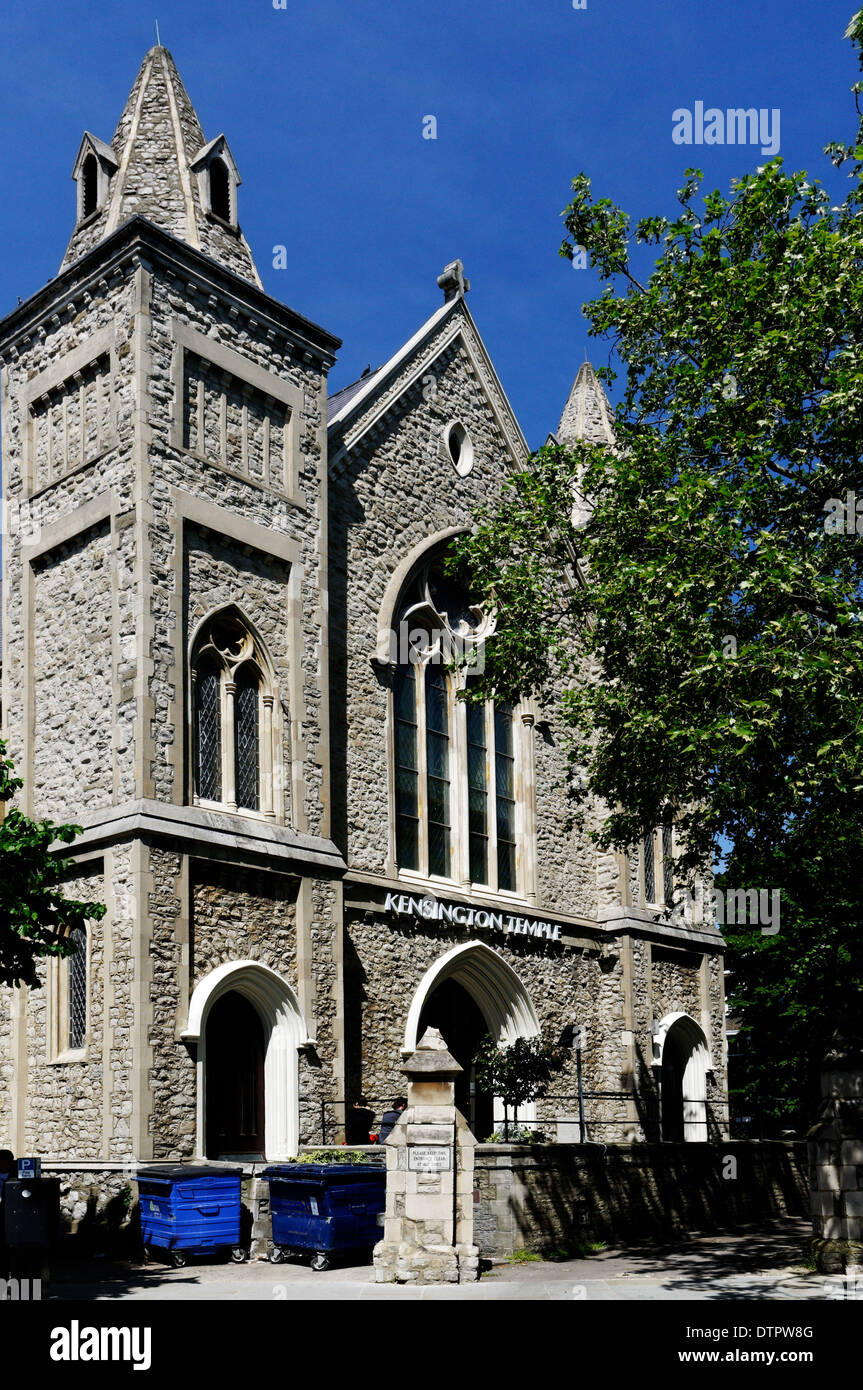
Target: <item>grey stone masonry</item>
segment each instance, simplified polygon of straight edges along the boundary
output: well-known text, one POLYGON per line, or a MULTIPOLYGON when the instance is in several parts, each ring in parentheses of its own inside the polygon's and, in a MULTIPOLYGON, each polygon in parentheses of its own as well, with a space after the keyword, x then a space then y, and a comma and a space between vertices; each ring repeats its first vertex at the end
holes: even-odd
POLYGON ((809 1136, 809 1160, 811 1180, 811 1210, 813 1225, 812 1252, 819 1268, 827 1273, 850 1273, 859 1278, 863 1275, 863 1049, 861 1045, 859 1018, 840 1025, 822 1068, 822 1100, 817 1120, 809 1136))
POLYGON ((478 1278, 479 1252, 473 1241, 474 1174, 475 1138, 454 1103, 454 1079, 462 1070, 448 1051, 439 1030, 427 1029, 417 1048, 401 1069, 408 1079, 408 1105, 387 1141, 387 1183, 383 1240, 374 1248, 375 1282, 430 1284, 475 1282, 478 1278))
POLYGON ((86 134, 82 151, 92 145, 93 156, 104 165, 104 196, 92 213, 79 219, 61 266, 61 271, 134 215, 142 215, 257 286, 261 283, 249 248, 237 224, 214 215, 207 205, 206 186, 195 163, 202 154, 223 155, 221 146, 211 151, 169 51, 157 45, 146 54, 109 147, 86 134))

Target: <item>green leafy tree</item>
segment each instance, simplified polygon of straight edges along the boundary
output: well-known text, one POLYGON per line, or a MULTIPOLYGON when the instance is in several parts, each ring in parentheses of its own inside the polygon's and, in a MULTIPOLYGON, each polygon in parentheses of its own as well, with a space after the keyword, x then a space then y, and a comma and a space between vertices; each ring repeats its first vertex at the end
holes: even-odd
POLYGON ((35 821, 23 815, 15 806, 7 807, 23 784, 6 757, 6 745, 0 740, 0 813, 5 810, 0 821, 0 984, 38 986, 37 959, 46 956, 66 956, 75 953, 71 933, 89 920, 100 920, 106 912, 104 905, 71 900, 63 895, 62 884, 72 865, 51 851, 53 842, 71 843, 81 829, 73 825, 55 825, 50 820, 35 821))
MULTIPOLYGON (((813 1070, 838 1014, 860 1006, 863 993, 860 862, 863 845, 863 599, 856 498, 863 500, 863 119, 854 145, 826 147, 833 164, 848 173, 847 194, 839 204, 803 172, 786 173, 779 158, 733 182, 729 194, 702 191, 702 173, 687 170, 675 217, 649 216, 636 224, 607 198, 595 199, 585 174, 574 179, 561 255, 584 247, 605 288, 586 308, 591 334, 610 340, 609 365, 598 374, 610 384, 621 373, 615 450, 585 443, 541 448, 511 480, 502 508, 485 512, 454 558, 495 601, 499 625, 475 693, 514 699, 529 691, 558 704, 583 800, 596 797, 611 809, 597 840, 624 849, 672 814, 685 844, 683 872, 694 872, 730 843, 724 883, 781 889, 780 934, 729 930, 734 1006, 749 1040, 744 1085, 751 1099, 811 1093, 813 1070), (573 509, 575 494, 589 500, 589 516, 573 509)), ((863 67, 863 10, 847 30, 863 67)))
POLYGON ((478 1084, 500 1098, 504 1102, 505 1111, 511 1108, 516 1119, 518 1108, 545 1095, 553 1077, 564 1064, 567 1056, 566 1050, 539 1037, 518 1038, 511 1044, 498 1046, 491 1037, 485 1037, 473 1060, 478 1084))

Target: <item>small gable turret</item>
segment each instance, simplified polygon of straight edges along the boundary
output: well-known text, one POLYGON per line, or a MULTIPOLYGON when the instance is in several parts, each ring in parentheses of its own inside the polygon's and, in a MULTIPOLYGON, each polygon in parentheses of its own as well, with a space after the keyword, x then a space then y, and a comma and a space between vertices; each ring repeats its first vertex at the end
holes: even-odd
POLYGON ((85 131, 71 175, 77 186, 77 223, 81 224, 105 206, 108 199, 111 181, 120 165, 111 146, 85 131))

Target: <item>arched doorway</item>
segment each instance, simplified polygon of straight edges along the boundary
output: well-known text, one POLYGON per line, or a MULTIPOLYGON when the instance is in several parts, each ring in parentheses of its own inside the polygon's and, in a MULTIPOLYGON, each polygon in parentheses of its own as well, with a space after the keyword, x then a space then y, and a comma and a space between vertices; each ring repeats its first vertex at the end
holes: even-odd
POLYGON ((229 991, 218 999, 209 1011, 206 1026, 206 1042, 208 1091, 206 1099, 206 1157, 215 1159, 226 1158, 263 1159, 265 1154, 265 1036, 261 1019, 253 1004, 236 991, 229 991))
MULTIPOLYGON (((467 1075, 459 1079, 456 1103, 480 1141, 502 1126, 504 1115, 503 1102, 497 1097, 483 1096, 473 1083, 474 1102, 471 1108, 471 1062, 481 1041, 487 1034, 499 1045, 513 1043, 517 1037, 533 1037, 541 1032, 537 1014, 521 980, 504 958, 483 942, 469 942, 451 949, 426 972, 414 996, 406 1021, 403 1054, 408 1057, 415 1049, 425 1027, 436 1026, 467 1075)), ((519 1123, 531 1123, 535 1118, 534 1103, 519 1108, 519 1123)))
POLYGON ((190 999, 188 1024, 180 1036, 196 1048, 197 1100, 197 1158, 209 1157, 211 1143, 222 1148, 221 1132, 227 1141, 229 1125, 235 1126, 234 1137, 264 1133, 259 1152, 272 1163, 296 1156, 299 1141, 298 1052, 308 1045, 309 1033, 296 996, 285 980, 271 968, 253 960, 222 964, 203 978, 195 988, 190 999), (239 1113, 235 1098, 229 1109, 225 1091, 232 1088, 248 1097, 239 1113), (259 1054, 263 1056, 263 1083, 258 1080, 261 1070, 259 1054), (223 999, 228 1000, 224 1013, 218 1008, 223 999), (253 1117, 257 1097, 258 1117, 253 1117), (235 1130, 239 1119, 240 1135, 235 1130))
POLYGON ((468 1121, 477 1138, 484 1140, 494 1129, 494 1096, 478 1086, 473 1060, 480 1045, 489 1032, 489 1026, 479 1006, 455 977, 444 981, 426 1000, 420 1017, 419 1034, 421 1038, 427 1026, 437 1028, 441 1033, 450 1051, 464 1070, 455 1083, 455 1104, 468 1121))
POLYGON ((663 1140, 673 1142, 704 1142, 708 1139, 707 1106, 707 1078, 710 1062, 705 1034, 696 1022, 686 1014, 678 1013, 666 1016, 659 1025, 661 1119, 663 1140))

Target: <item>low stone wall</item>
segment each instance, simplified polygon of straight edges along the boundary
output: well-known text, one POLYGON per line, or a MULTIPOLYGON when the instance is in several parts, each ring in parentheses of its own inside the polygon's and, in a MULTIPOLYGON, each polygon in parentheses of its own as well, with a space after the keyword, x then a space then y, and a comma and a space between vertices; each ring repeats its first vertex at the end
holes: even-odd
MULTIPOLYGON (((481 1145, 476 1148, 474 1200, 474 1239, 484 1257, 503 1256, 519 1248, 544 1253, 599 1241, 615 1243, 714 1231, 789 1215, 808 1216, 810 1197, 806 1142, 730 1141, 722 1144, 588 1145, 481 1145)), ((79 1251, 131 1256, 138 1251, 137 1185, 130 1169, 118 1163, 44 1163, 43 1176, 60 1177, 64 1244, 79 1251)), ((271 1245, 269 1183, 261 1182, 253 1165, 243 1165, 244 1241, 251 1246, 252 1257, 264 1258, 271 1245)), ((362 1149, 375 1162, 383 1162, 383 1149, 362 1149)), ((330 1150, 340 1157, 349 1151, 330 1150)))
POLYGON ((480 1145, 476 1149, 475 1239, 483 1256, 501 1256, 519 1249, 547 1252, 602 1240, 612 1243, 719 1230, 788 1215, 807 1216, 809 1208, 809 1180, 805 1142, 729 1142, 720 1144, 588 1145, 480 1145))

